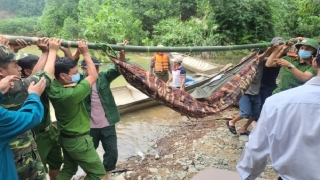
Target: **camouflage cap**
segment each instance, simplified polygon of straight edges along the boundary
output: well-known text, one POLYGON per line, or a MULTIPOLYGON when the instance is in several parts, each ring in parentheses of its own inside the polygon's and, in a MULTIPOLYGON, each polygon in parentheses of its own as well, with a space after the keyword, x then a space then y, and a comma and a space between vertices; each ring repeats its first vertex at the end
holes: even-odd
POLYGON ((21 59, 29 55, 25 53, 14 53, 8 48, 2 45, 0 45, 0 63, 3 64, 7 63, 12 61, 21 59))
POLYGON ((310 46, 316 49, 317 51, 319 47, 319 43, 315 40, 307 38, 303 40, 295 45, 295 46, 298 50, 300 47, 300 46, 305 45, 310 46))

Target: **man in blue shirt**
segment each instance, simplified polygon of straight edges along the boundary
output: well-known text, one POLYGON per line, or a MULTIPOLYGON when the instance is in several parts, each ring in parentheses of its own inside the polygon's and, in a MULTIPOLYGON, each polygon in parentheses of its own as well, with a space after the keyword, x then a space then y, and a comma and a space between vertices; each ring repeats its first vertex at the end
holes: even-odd
MULTIPOLYGON (((0 179, 18 180, 18 177, 14 162, 12 153, 10 147, 8 143, 12 140, 18 135, 30 129, 39 124, 43 117, 44 113, 44 109, 39 97, 45 89, 46 83, 44 78, 40 78, 42 79, 35 85, 33 81, 29 86, 28 91, 29 95, 22 106, 18 111, 10 111, 0 107, 0 157, 1 161, 0 166, 0 179)), ((3 95, 13 86, 13 82, 20 79, 16 76, 12 75, 4 78, 0 81, 0 102, 4 99, 3 95)))

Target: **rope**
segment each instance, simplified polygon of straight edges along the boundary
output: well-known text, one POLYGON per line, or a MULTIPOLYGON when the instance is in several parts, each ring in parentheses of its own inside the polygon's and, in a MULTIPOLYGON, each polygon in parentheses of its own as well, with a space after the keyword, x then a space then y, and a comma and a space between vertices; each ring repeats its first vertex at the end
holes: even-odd
POLYGON ((101 49, 103 53, 104 53, 108 56, 113 56, 117 59, 118 59, 117 54, 113 49, 112 47, 105 43, 99 42, 95 42, 96 46, 100 48, 98 49, 101 49))

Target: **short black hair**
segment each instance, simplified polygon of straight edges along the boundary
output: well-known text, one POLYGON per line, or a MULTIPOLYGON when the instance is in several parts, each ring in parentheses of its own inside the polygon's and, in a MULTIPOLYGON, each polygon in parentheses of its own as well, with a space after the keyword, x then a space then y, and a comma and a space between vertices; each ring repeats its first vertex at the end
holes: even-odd
POLYGON ((19 60, 18 59, 18 64, 21 68, 22 75, 25 76, 27 75, 24 72, 25 69, 30 69, 32 70, 34 66, 38 61, 39 60, 39 56, 38 56, 31 54, 27 54, 29 55, 25 57, 19 60))
POLYGON ((74 60, 67 57, 60 57, 62 58, 58 58, 55 63, 55 72, 54 74, 57 79, 61 78, 59 77, 60 73, 63 73, 68 74, 70 70, 71 69, 77 66, 77 61, 74 60))

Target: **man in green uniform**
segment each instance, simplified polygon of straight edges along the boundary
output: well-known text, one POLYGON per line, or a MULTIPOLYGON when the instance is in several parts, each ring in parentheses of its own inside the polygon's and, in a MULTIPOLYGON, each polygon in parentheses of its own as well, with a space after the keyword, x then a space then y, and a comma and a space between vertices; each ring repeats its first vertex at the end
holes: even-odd
POLYGON ((55 68, 55 75, 56 79, 46 91, 53 106, 54 107, 60 133, 59 142, 63 150, 64 158, 64 165, 60 173, 58 174, 57 179, 62 180, 70 180, 77 171, 79 165, 87 174, 85 179, 94 180, 99 180, 103 178, 105 173, 103 165, 97 153, 94 148, 92 139, 89 133, 90 129, 90 119, 85 108, 83 101, 91 92, 91 86, 96 82, 98 75, 89 53, 87 43, 86 41, 78 41, 78 48, 84 57, 88 71, 88 76, 80 82, 80 75, 78 71, 77 61, 74 60, 67 57, 60 58, 56 61, 55 68))
POLYGON ((312 59, 316 54, 319 47, 318 42, 312 39, 306 38, 294 46, 298 49, 298 54, 288 54, 280 59, 277 59, 276 56, 282 48, 286 48, 288 46, 284 45, 280 46, 274 50, 272 54, 269 57, 266 63, 266 67, 273 67, 282 66, 280 74, 281 79, 277 87, 273 92, 273 94, 286 90, 302 85, 316 75, 317 73, 316 69, 312 66, 312 59))
MULTIPOLYGON (((61 148, 58 142, 58 138, 59 134, 57 129, 52 123, 50 113, 50 106, 49 99, 46 93, 43 93, 40 98, 42 103, 44 107, 44 115, 43 119, 40 124, 33 128, 36 136, 35 139, 40 157, 43 164, 47 173, 49 174, 50 180, 56 180, 56 176, 60 171, 61 166, 63 162, 63 158, 61 148), (49 166, 49 170, 48 172, 47 163, 49 166)), ((18 61, 18 65, 22 68, 22 76, 25 78, 29 77, 35 66, 38 62, 42 67, 46 62, 49 51, 47 42, 50 39, 46 38, 41 38, 37 40, 37 45, 42 52, 40 60, 38 56, 33 55, 29 55, 23 58, 18 61)))
MULTIPOLYGON (((20 179, 35 179, 39 180, 46 179, 45 171, 37 150, 32 131, 29 130, 24 133, 18 136, 10 142, 10 146, 13 154, 19 178, 20 179)), ((14 87, 4 94, 4 101, 1 102, 1 106, 7 109, 12 110, 18 110, 26 99, 28 95, 28 87, 32 81, 38 82, 41 76, 46 79, 46 87, 49 87, 53 79, 54 67, 55 60, 52 61, 45 63, 44 71, 40 71, 34 75, 14 83, 14 87)), ((16 75, 20 77, 21 69, 17 64, 17 60, 22 58, 22 56, 13 59, 14 55, 8 48, 2 45, 7 45, 8 40, 4 36, 0 36, 0 57, 0 78, 3 78, 9 75, 16 75)), ((57 40, 51 39, 49 48, 49 52, 59 48, 59 43, 57 40)), ((38 67, 34 69, 35 72, 39 70, 38 67)))
MULTIPOLYGON (((100 141, 104 150, 103 161, 104 168, 106 172, 105 177, 104 175, 105 180, 109 180, 108 179, 109 172, 115 169, 118 157, 117 140, 117 136, 116 131, 115 124, 120 121, 120 115, 113 96, 110 87, 111 82, 121 75, 118 70, 114 65, 108 68, 108 70, 100 71, 99 73, 99 68, 102 64, 93 56, 92 59, 98 73, 98 79, 96 83, 92 87, 91 93, 84 99, 84 103, 89 116, 90 116, 90 135, 92 136, 95 149, 97 149, 99 145, 100 141)), ((86 63, 83 59, 81 66, 83 73, 81 73, 81 80, 88 76, 88 72, 86 63)), ((120 53, 120 60, 125 60, 125 54, 123 50, 120 53)), ((128 41, 124 41, 124 45, 126 45, 128 41)))

